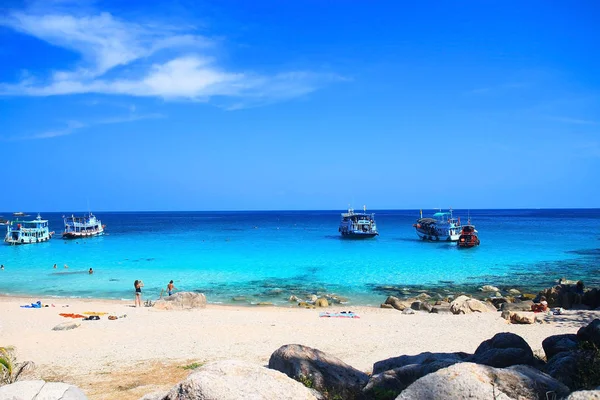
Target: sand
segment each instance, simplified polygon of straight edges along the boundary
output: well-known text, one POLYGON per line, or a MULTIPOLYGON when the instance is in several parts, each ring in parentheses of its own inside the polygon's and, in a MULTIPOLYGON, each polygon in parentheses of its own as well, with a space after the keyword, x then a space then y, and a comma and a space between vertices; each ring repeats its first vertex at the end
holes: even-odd
POLYGON ((326 309, 309 309, 273 307, 242 307, 210 305, 205 309, 180 311, 161 311, 150 308, 133 308, 133 302, 98 300, 1 297, 0 302, 0 346, 14 345, 17 349, 19 359, 35 361, 37 367, 29 376, 77 384, 92 399, 136 399, 146 393, 159 389, 167 389, 190 373, 182 367, 225 359, 239 359, 266 365, 271 354, 282 345, 296 343, 313 347, 335 356, 358 369, 370 372, 375 361, 406 354, 411 355, 426 351, 437 352, 473 352, 481 342, 500 332, 513 332, 523 337, 535 351, 541 351, 542 340, 551 335, 576 332, 583 325, 600 316, 599 311, 568 311, 563 315, 550 317, 548 323, 531 325, 511 325, 501 318, 499 313, 460 315, 415 314, 407 316, 396 310, 364 307, 330 307, 326 309), (106 312, 128 316, 113 321, 104 316, 98 321, 81 321, 81 327, 68 331, 52 331, 53 326, 70 319, 62 317, 58 313, 82 313, 88 311, 106 312), (357 313, 361 318, 319 318, 319 311, 350 311, 357 313), (26 309, 18 307, 38 300, 55 306, 39 309, 26 309))

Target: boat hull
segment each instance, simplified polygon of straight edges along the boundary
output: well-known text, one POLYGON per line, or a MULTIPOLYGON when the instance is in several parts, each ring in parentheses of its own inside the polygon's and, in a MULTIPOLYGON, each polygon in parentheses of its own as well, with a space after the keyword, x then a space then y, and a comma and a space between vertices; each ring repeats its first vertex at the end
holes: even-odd
POLYGON ((425 241, 459 241, 460 233, 453 234, 449 233, 435 233, 435 234, 424 232, 416 228, 416 232, 419 238, 425 241))
POLYGON ((102 231, 98 232, 64 232, 62 235, 63 239, 77 239, 91 237, 103 235, 105 233, 102 231))
POLYGON ((9 245, 18 245, 33 244, 40 243, 48 241, 52 238, 52 233, 42 237, 37 238, 29 237, 23 237, 19 239, 13 239, 10 237, 5 237, 4 242, 9 245))
POLYGON ((377 232, 353 232, 349 231, 351 232, 341 232, 341 234, 342 238, 347 239, 366 239, 373 238, 379 235, 377 232))
POLYGON ((464 249, 478 246, 480 243, 480 241, 478 237, 474 235, 461 235, 457 243, 458 248, 464 249))

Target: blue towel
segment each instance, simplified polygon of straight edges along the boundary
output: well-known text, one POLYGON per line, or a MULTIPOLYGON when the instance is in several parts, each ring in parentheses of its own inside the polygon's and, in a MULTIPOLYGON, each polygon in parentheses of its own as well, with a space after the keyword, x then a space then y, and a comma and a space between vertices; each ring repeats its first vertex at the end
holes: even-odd
POLYGON ((37 301, 36 303, 31 303, 31 305, 29 305, 19 306, 22 308, 42 308, 41 301, 37 301))

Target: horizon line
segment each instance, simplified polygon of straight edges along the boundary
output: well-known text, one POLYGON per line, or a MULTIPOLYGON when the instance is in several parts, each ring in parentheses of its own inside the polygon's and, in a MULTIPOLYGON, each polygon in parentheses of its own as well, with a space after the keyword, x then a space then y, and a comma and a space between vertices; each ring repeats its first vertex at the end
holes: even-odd
MULTIPOLYGON (((291 212, 314 211, 328 211, 335 212, 348 209, 231 209, 229 210, 98 210, 97 212, 119 213, 132 212, 142 213, 163 212, 175 212, 179 213, 192 212, 291 212)), ((600 207, 538 207, 534 208, 528 207, 520 208, 452 208, 452 211, 475 210, 493 210, 497 211, 524 210, 600 210, 600 207)), ((370 211, 408 211, 431 210, 451 210, 448 208, 382 208, 380 209, 370 209, 370 211)), ((33 214, 44 213, 90 213, 89 210, 77 210, 73 211, 36 211, 29 214, 29 211, 25 212, 28 216, 33 214)), ((13 212, 0 211, 0 217, 5 213, 13 217, 13 212)))

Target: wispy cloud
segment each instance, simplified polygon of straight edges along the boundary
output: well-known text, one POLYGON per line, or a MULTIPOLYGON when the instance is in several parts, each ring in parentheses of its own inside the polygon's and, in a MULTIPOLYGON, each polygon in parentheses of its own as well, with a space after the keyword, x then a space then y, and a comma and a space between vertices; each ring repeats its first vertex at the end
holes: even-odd
POLYGON ((508 83, 500 84, 496 85, 481 87, 473 89, 467 91, 466 94, 475 95, 490 94, 494 94, 499 92, 503 92, 508 90, 524 88, 529 86, 530 84, 523 82, 510 82, 508 83))
POLYGON ((304 71, 285 72, 269 76, 250 72, 229 71, 219 65, 218 60, 210 54, 210 49, 215 43, 210 39, 195 33, 157 24, 151 26, 121 20, 108 13, 83 16, 71 14, 42 14, 30 12, 14 12, 0 19, 0 24, 15 30, 77 53, 82 58, 74 68, 54 71, 46 76, 36 76, 29 74, 17 83, 0 83, 0 95, 21 96, 50 96, 92 93, 205 101, 215 97, 228 98, 232 101, 224 107, 232 109, 305 95, 331 82, 343 80, 341 76, 304 71))
POLYGON ((12 142, 13 141, 31 140, 40 139, 48 139, 75 134, 76 133, 84 128, 89 128, 97 125, 114 124, 139 121, 141 120, 165 118, 163 114, 154 113, 148 114, 144 114, 138 115, 133 112, 128 115, 105 118, 92 121, 85 123, 75 120, 67 121, 65 126, 61 128, 47 131, 27 136, 0 137, 0 140, 12 142))
POLYGON ((597 121, 587 119, 583 119, 564 117, 549 117, 549 119, 555 121, 564 123, 568 124, 583 125, 597 125, 600 123, 597 121))

